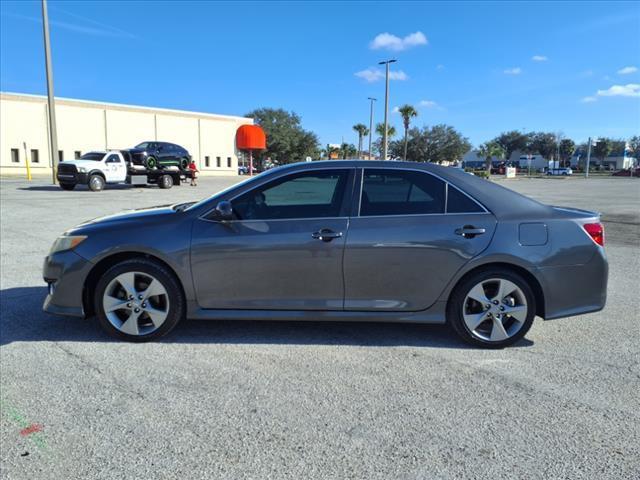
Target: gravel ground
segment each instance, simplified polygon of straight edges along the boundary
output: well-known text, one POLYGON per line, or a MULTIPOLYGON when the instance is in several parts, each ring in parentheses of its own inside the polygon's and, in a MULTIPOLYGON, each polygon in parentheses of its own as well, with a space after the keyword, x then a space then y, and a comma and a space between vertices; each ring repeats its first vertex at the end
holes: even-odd
POLYGON ((2 478, 20 479, 85 478, 219 478, 223 479, 308 478, 424 479, 493 478, 637 478, 640 474, 640 369, 638 359, 640 259, 640 180, 620 178, 511 180, 502 184, 549 203, 600 210, 605 220, 610 267, 609 302, 603 312, 548 322, 537 320, 526 339, 515 347, 499 351, 478 350, 465 347, 444 327, 356 323, 184 322, 162 342, 138 345, 111 341, 93 321, 47 316, 40 311, 45 292, 40 265, 56 235, 80 221, 128 208, 199 198, 238 180, 230 178, 202 178, 198 188, 184 186, 167 191, 151 188, 114 188, 97 194, 84 190, 64 192, 39 181, 0 180, 1 247, 0 384, 0 470, 2 478))

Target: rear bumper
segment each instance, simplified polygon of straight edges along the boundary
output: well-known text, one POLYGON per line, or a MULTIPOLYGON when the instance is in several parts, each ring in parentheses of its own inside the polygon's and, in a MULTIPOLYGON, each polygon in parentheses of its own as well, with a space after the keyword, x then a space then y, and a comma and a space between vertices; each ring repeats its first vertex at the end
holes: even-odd
POLYGON ((93 265, 82 257, 72 251, 65 251, 46 256, 43 267, 43 277, 48 286, 48 294, 44 302, 43 310, 48 313, 81 317, 85 316, 83 305, 83 289, 86 278, 93 265))
POLYGON ((538 269, 537 275, 544 291, 545 303, 545 320, 561 318, 599 311, 605 307, 607 295, 608 273, 608 262, 603 248, 598 248, 590 261, 581 265, 574 265, 543 267, 538 269))

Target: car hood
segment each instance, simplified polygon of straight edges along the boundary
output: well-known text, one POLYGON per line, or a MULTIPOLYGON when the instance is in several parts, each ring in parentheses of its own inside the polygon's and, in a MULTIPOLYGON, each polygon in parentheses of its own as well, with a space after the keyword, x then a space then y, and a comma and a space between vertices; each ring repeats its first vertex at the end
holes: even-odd
POLYGON ((175 209, 170 205, 159 206, 137 209, 129 210, 110 215, 100 217, 84 222, 76 227, 74 230, 79 229, 100 227, 104 225, 112 225, 118 223, 141 222, 151 220, 160 221, 159 217, 173 215, 177 213, 175 209))
POLYGON ((102 165, 102 161, 86 160, 81 160, 77 159, 79 160, 64 160, 62 163, 64 164, 75 165, 77 168, 82 167, 89 169, 98 168, 102 165))

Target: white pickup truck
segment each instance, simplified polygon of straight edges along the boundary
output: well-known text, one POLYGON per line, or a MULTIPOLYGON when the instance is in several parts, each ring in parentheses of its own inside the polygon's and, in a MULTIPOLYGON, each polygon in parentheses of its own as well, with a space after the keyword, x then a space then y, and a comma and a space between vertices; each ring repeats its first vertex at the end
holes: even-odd
POLYGON ((167 167, 159 169, 148 169, 143 166, 133 164, 130 160, 130 154, 125 150, 111 150, 107 151, 92 151, 84 154, 79 159, 60 162, 57 171, 57 178, 61 188, 65 190, 73 190, 77 184, 85 184, 93 191, 102 191, 106 184, 125 184, 139 185, 156 184, 161 188, 170 188, 174 185, 180 185, 181 180, 190 177, 190 172, 181 170, 177 167, 167 167))

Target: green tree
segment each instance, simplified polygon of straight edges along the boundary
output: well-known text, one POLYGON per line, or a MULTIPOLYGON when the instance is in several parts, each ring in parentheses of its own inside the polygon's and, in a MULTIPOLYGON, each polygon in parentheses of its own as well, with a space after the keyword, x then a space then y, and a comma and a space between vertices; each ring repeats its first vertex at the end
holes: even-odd
POLYGON ((514 130, 512 131, 504 132, 494 139, 493 142, 498 143, 503 148, 505 157, 506 159, 510 159, 513 152, 518 151, 518 150, 524 153, 528 153, 527 150, 531 140, 531 134, 527 134, 514 130))
POLYGON ((552 159, 557 149, 556 134, 553 133, 537 132, 532 134, 530 146, 532 152, 536 152, 544 158, 548 160, 552 159))
MULTIPOLYGON (((379 137, 374 143, 377 151, 381 156, 383 152, 383 148, 382 144, 384 135, 384 123, 378 123, 375 128, 375 130, 379 137)), ((390 139, 396 135, 396 130, 394 126, 388 124, 388 138, 390 139)))
POLYGON ((398 109, 403 121, 404 131, 404 147, 403 158, 406 162, 407 158, 407 154, 408 132, 409 128, 411 119, 418 116, 418 113, 414 107, 408 104, 405 104, 398 109))
POLYGON ((602 163, 607 156, 609 156, 613 149, 613 141, 609 138, 603 137, 598 140, 592 148, 592 152, 602 163))
POLYGON ((296 113, 286 111, 282 109, 261 108, 244 115, 254 119, 255 123, 262 127, 267 137, 267 150, 263 153, 277 163, 284 164, 302 160, 308 156, 314 156, 318 149, 318 138, 314 133, 303 129, 301 125, 301 119, 296 113))
POLYGON ((505 155, 505 151, 504 147, 495 141, 491 141, 483 144, 478 148, 478 156, 485 159, 485 163, 487 172, 489 175, 491 172, 492 161, 493 157, 500 159, 504 158, 505 155))
MULTIPOLYGON (((446 161, 452 162, 459 161, 465 153, 469 151, 471 146, 467 138, 463 136, 451 126, 441 124, 431 127, 415 128, 411 128, 408 133, 407 152, 407 159, 411 161, 424 162, 442 163, 446 161)), ((399 158, 403 155, 404 145, 402 141, 395 141, 390 144, 390 152, 392 157, 399 158)))
POLYGON ((343 143, 342 142, 340 149, 340 153, 343 159, 345 159, 353 157, 357 152, 356 148, 353 144, 343 143))
POLYGON ((362 158, 362 156, 363 138, 369 134, 369 130, 366 126, 366 125, 360 123, 358 124, 357 124, 352 127, 354 131, 358 132, 358 159, 362 158))
POLYGON ((562 139, 559 146, 560 159, 564 166, 568 166, 573 155, 576 149, 576 145, 574 141, 570 139, 562 139))

